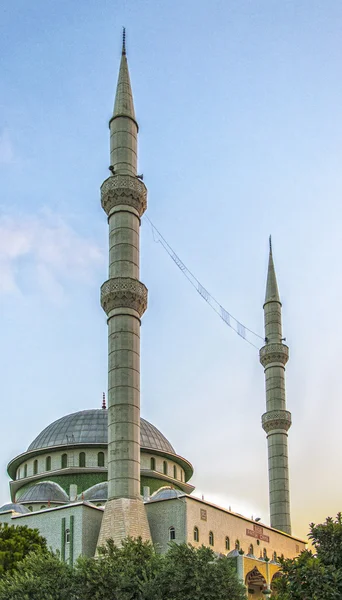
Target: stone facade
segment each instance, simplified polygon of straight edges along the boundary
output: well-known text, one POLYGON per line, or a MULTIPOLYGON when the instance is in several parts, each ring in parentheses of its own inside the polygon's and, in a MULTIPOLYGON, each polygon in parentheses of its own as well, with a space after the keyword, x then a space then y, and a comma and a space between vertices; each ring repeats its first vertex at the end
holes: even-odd
POLYGON ((278 557, 292 558, 305 548, 305 542, 300 539, 278 531, 220 507, 193 497, 184 495, 179 498, 152 501, 145 504, 150 525, 152 539, 162 553, 166 551, 170 540, 170 528, 175 528, 175 542, 188 542, 197 547, 202 545, 211 546, 215 552, 226 554, 233 550, 238 542, 240 550, 248 555, 251 544, 253 548, 253 553, 257 559, 266 552, 267 558, 271 560, 275 552, 278 557), (194 527, 198 529, 198 542, 194 536, 194 527), (229 541, 229 549, 227 545, 227 537, 229 541), (213 533, 212 538, 208 537, 213 533))
POLYGON ((147 521, 145 508, 143 503, 140 498, 135 499, 125 498, 119 498, 115 499, 111 499, 107 501, 97 545, 101 546, 105 545, 106 540, 110 538, 114 539, 119 546, 122 540, 127 537, 138 538, 140 535, 144 541, 151 539, 149 526, 147 521))
POLYGON ((103 509, 87 503, 79 502, 56 508, 47 508, 36 513, 32 513, 21 515, 15 515, 11 512, 5 513, 1 513, 1 522, 6 522, 11 525, 25 525, 32 529, 37 528, 42 536, 46 538, 48 547, 60 554, 62 560, 68 561, 71 565, 80 555, 89 556, 94 556, 101 523, 103 514, 103 509))

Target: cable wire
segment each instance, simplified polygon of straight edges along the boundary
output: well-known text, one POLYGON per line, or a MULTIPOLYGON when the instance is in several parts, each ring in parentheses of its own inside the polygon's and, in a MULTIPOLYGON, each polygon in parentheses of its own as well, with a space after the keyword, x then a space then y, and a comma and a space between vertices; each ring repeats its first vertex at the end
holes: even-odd
POLYGON ((222 306, 207 290, 185 265, 147 215, 145 213, 145 218, 149 223, 151 227, 153 239, 155 243, 160 243, 163 248, 172 259, 183 274, 199 294, 224 322, 227 325, 237 333, 242 338, 248 343, 259 350, 259 346, 250 339, 258 338, 264 342, 264 338, 249 328, 244 325, 239 321, 222 306))

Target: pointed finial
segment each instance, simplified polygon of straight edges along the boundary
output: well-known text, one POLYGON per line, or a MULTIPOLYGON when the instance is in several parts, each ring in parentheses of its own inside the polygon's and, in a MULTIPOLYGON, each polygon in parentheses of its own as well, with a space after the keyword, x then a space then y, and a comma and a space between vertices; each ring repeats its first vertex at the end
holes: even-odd
POLYGON ((102 409, 106 409, 106 401, 105 392, 103 392, 102 407, 102 409))
POLYGON ((126 32, 125 27, 123 27, 122 44, 122 55, 126 55, 126 32))
POLYGON ((280 300, 276 276, 274 264, 272 250, 272 240, 270 235, 269 238, 269 253, 268 268, 266 288, 265 303, 274 301, 280 303, 280 300))

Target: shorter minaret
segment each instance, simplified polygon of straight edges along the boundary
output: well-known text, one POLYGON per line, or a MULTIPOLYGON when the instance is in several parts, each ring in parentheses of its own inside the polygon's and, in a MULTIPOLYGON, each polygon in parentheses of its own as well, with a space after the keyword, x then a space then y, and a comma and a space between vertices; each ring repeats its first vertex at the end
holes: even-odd
POLYGON ((264 304, 265 344, 260 350, 260 361, 265 371, 266 399, 266 411, 262 416, 262 426, 267 435, 268 449, 269 484, 270 518, 271 527, 291 535, 289 487, 289 481, 287 433, 291 425, 291 413, 286 410, 285 367, 289 357, 289 349, 283 342, 281 309, 282 305, 280 300, 272 253, 271 236, 270 238, 269 259, 265 301, 264 304))

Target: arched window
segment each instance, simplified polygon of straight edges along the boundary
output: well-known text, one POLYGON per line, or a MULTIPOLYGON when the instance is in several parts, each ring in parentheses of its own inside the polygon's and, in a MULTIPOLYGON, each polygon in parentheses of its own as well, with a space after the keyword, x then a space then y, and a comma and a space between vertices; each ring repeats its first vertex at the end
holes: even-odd
POLYGON ((175 531, 175 529, 172 525, 169 529, 169 539, 170 541, 175 540, 176 536, 175 531))
POLYGON ((47 456, 46 459, 46 471, 50 471, 51 469, 51 456, 47 456))
POLYGON ((33 467, 33 473, 35 476, 38 472, 38 461, 37 458, 34 462, 33 467))
POLYGON ((235 548, 236 550, 240 550, 240 543, 238 539, 237 539, 235 543, 235 548))
POLYGON ((85 467, 86 465, 86 457, 85 452, 80 452, 79 455, 79 467, 85 467))
POLYGON ((228 552, 230 549, 230 540, 228 536, 226 536, 225 541, 225 547, 228 552))
POLYGON ((154 471, 156 470, 155 458, 153 457, 151 457, 150 462, 150 469, 154 471))
POLYGON ((253 544, 250 544, 248 552, 251 556, 252 554, 253 556, 254 552, 253 544))
POLYGON ((167 461, 163 461, 163 472, 166 476, 168 473, 168 468, 167 461))
POLYGON ((195 526, 194 529, 193 535, 194 541, 199 542, 199 530, 197 526, 195 526))
POLYGON ((173 467, 173 475, 174 479, 177 479, 177 468, 175 464, 173 467))
POLYGON ((104 461, 105 457, 104 456, 104 452, 99 452, 98 455, 98 467, 104 467, 104 461))
POLYGON ((32 506, 28 506, 28 509, 31 513, 33 511, 33 507, 32 506))
POLYGON ((214 546, 214 535, 212 531, 210 531, 209 534, 209 544, 210 546, 214 546))
POLYGON ((63 455, 62 453, 61 460, 61 467, 62 469, 67 468, 67 455, 65 452, 63 455))
POLYGON ((41 505, 40 510, 42 510, 46 508, 46 505, 41 505))
POLYGON ((27 476, 27 464, 25 464, 24 467, 24 478, 28 477, 27 476))
POLYGON ((267 557, 267 550, 265 547, 263 550, 263 559, 265 560, 267 557))

